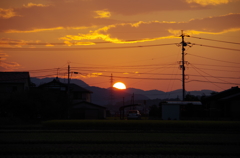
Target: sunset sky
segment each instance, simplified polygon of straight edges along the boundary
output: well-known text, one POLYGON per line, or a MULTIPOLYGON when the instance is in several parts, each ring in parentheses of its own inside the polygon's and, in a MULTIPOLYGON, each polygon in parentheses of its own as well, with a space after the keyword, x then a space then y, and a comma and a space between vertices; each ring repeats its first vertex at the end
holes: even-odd
POLYGON ((221 92, 234 86, 240 86, 240 0, 0 0, 0 71, 29 71, 31 77, 57 77, 67 78, 67 65, 71 67, 71 78, 81 79, 91 86, 106 88, 110 87, 110 77, 112 73, 114 82, 121 81, 129 87, 147 90, 157 89, 167 92, 182 88, 180 63, 181 59, 181 29, 186 36, 185 41, 190 43, 185 47, 186 72, 186 91, 207 89, 221 92))

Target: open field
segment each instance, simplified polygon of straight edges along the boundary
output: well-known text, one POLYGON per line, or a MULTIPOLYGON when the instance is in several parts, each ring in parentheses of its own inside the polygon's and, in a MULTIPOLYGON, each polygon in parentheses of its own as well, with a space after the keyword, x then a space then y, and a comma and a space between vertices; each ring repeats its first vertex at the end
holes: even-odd
POLYGON ((240 138, 239 134, 217 134, 183 133, 134 133, 122 132, 98 133, 94 132, 90 133, 80 132, 63 132, 59 131, 43 132, 37 131, 33 132, 29 131, 16 133, 14 131, 1 133, 1 139, 0 150, 1 156, 17 156, 40 155, 106 155, 155 155, 159 154, 166 155, 173 155, 212 156, 222 156, 231 157, 240 156, 240 138))
POLYGON ((175 130, 190 131, 211 131, 211 130, 215 132, 222 131, 240 131, 240 121, 175 121, 153 120, 53 120, 51 121, 46 121, 42 123, 42 128, 45 129, 55 129, 70 130, 68 129, 77 130, 136 130, 151 131, 149 130, 157 131, 155 130, 161 131, 165 131, 169 132, 170 130, 177 131, 175 130))
MULTIPOLYGON (((70 157, 148 157, 184 157, 182 158, 191 157, 240 157, 240 136, 239 131, 234 130, 234 126, 239 127, 235 124, 227 124, 225 121, 223 127, 229 127, 229 131, 224 129, 222 133, 220 127, 214 129, 211 127, 207 128, 208 124, 201 130, 193 130, 187 131, 188 128, 181 129, 183 125, 172 125, 165 129, 163 133, 158 127, 157 130, 125 130, 95 130, 89 128, 93 126, 88 125, 89 130, 64 130, 55 129, 49 130, 44 129, 34 130, 8 130, 10 129, 0 130, 0 157, 70 157)), ((90 124, 95 121, 84 121, 90 124)), ((203 121, 199 128, 204 126, 203 121)), ((140 127, 140 125, 135 125, 135 127, 140 127)), ((133 124, 134 120, 130 123, 133 124)))

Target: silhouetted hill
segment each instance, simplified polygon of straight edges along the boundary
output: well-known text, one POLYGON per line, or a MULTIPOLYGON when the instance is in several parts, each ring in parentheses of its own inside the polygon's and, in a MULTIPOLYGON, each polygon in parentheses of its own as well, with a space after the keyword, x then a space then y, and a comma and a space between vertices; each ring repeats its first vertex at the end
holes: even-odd
MULTIPOLYGON (((168 92, 164 92, 159 90, 150 90, 146 91, 139 89, 132 88, 128 88, 127 91, 129 93, 141 94, 146 96, 150 99, 173 99, 178 98, 182 99, 182 89, 178 89, 173 91, 168 92)), ((210 90, 202 90, 200 91, 186 91, 185 95, 186 94, 190 94, 195 96, 199 96, 206 95, 206 96, 211 95, 211 93, 214 91, 210 90)))
MULTIPOLYGON (((42 84, 50 82, 54 79, 56 78, 46 78, 38 79, 40 78, 31 77, 31 82, 35 83, 37 87, 38 86, 42 84)), ((89 85, 84 82, 84 81, 76 79, 71 79, 71 83, 74 83, 80 86, 86 88, 84 87, 89 87, 89 85)), ((57 78, 61 81, 59 82, 66 83, 67 85, 68 81, 67 79, 57 78)))
MULTIPOLYGON (((106 89, 105 88, 101 88, 93 86, 89 87, 87 87, 87 89, 93 92, 92 95, 92 102, 96 104, 102 105, 106 105, 111 104, 113 105, 117 103, 118 102, 122 102, 123 100, 128 101, 132 99, 133 94, 128 92, 127 90, 117 90, 115 89, 111 92, 110 88, 106 89)), ((134 94, 134 100, 146 100, 151 99, 146 96, 142 94, 136 94, 138 93, 134 94)))
MULTIPOLYGON (((159 90, 149 90, 145 91, 140 89, 133 88, 129 88, 125 90, 114 90, 112 94, 111 95, 110 88, 102 88, 94 86, 90 86, 83 81, 81 80, 75 79, 71 79, 71 83, 74 83, 89 90, 93 92, 92 95, 92 102, 99 105, 107 105, 111 104, 113 105, 118 102, 123 102, 123 100, 126 102, 131 101, 133 95, 134 93, 134 100, 148 100, 161 99, 170 100, 178 98, 182 99, 182 90, 180 89, 168 92, 164 92, 159 90)), ((190 94, 196 96, 209 95, 214 91, 208 90, 203 90, 199 91, 187 91, 186 94, 190 94)), ((45 78, 41 79, 35 78, 31 78, 31 81, 37 85, 35 86, 52 81, 55 78, 45 78)), ((59 78, 59 80, 63 83, 67 83, 67 79, 63 79, 59 78)))
POLYGON ((91 96, 91 101, 96 104, 101 105, 106 105, 108 104, 110 100, 110 96, 108 91, 107 89, 93 86, 89 87, 87 87, 87 89, 93 92, 91 96))
POLYGON ((129 93, 134 94, 132 93, 137 94, 141 94, 146 96, 150 99, 163 98, 164 98, 164 96, 166 93, 162 91, 156 90, 150 90, 146 91, 139 89, 132 88, 128 88, 126 91, 129 93))

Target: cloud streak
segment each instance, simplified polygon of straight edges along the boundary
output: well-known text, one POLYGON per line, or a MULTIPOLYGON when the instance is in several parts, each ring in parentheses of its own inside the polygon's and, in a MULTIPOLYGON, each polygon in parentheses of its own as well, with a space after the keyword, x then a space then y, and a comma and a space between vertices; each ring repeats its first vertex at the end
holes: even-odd
POLYGON ((217 5, 230 3, 230 0, 186 0, 186 2, 190 4, 194 3, 199 4, 203 6, 212 5, 217 5))
POLYGON ((54 28, 83 27, 87 27, 107 25, 122 23, 124 23, 127 21, 121 21, 114 19, 115 15, 123 15, 125 16, 134 15, 157 12, 177 10, 194 10, 205 9, 217 5, 229 3, 231 1, 221 0, 217 2, 212 0, 208 3, 202 0, 167 0, 169 1, 152 0, 149 3, 149 0, 137 0, 139 1, 131 0, 90 0, 75 0, 71 1, 59 0, 52 0, 48 5, 29 3, 23 6, 18 8, 0 9, 0 32, 36 31, 54 28))
POLYGON ((0 8, 0 18, 6 19, 16 16, 16 14, 13 9, 6 9, 0 8))
POLYGON ((20 64, 19 64, 16 62, 11 62, 7 61, 7 59, 9 56, 8 54, 1 52, 0 53, 0 70, 3 71, 7 71, 5 70, 10 71, 12 71, 17 69, 20 68, 20 64))
POLYGON ((125 23, 113 25, 106 26, 86 34, 73 35, 69 35, 60 38, 61 40, 72 41, 96 40, 100 39, 104 41, 115 43, 133 43, 140 42, 151 41, 168 38, 174 38, 180 34, 180 30, 184 30, 191 34, 219 34, 236 31, 240 31, 240 21, 237 19, 240 19, 240 14, 230 14, 226 15, 214 17, 210 17, 201 19, 193 19, 189 21, 185 22, 162 22, 158 21, 142 22, 142 21, 135 23, 125 23))

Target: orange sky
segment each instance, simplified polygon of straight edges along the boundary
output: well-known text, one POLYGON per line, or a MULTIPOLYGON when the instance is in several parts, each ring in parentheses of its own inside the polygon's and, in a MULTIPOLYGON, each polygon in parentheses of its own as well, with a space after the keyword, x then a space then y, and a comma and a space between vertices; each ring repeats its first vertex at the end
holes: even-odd
POLYGON ((0 0, 0 71, 29 71, 32 77, 57 77, 67 77, 67 64, 71 65, 71 72, 78 72, 78 74, 72 74, 72 78, 81 79, 91 86, 96 86, 106 88, 110 87, 110 77, 112 73, 115 82, 120 81, 124 83, 129 87, 147 90, 156 89, 164 91, 170 91, 182 88, 181 77, 178 61, 181 61, 181 49, 179 45, 181 41, 181 30, 191 37, 186 37, 184 41, 192 43, 186 49, 185 60, 189 62, 186 66, 186 91, 207 89, 221 91, 236 86, 240 86, 240 0, 116 0, 0 0))

